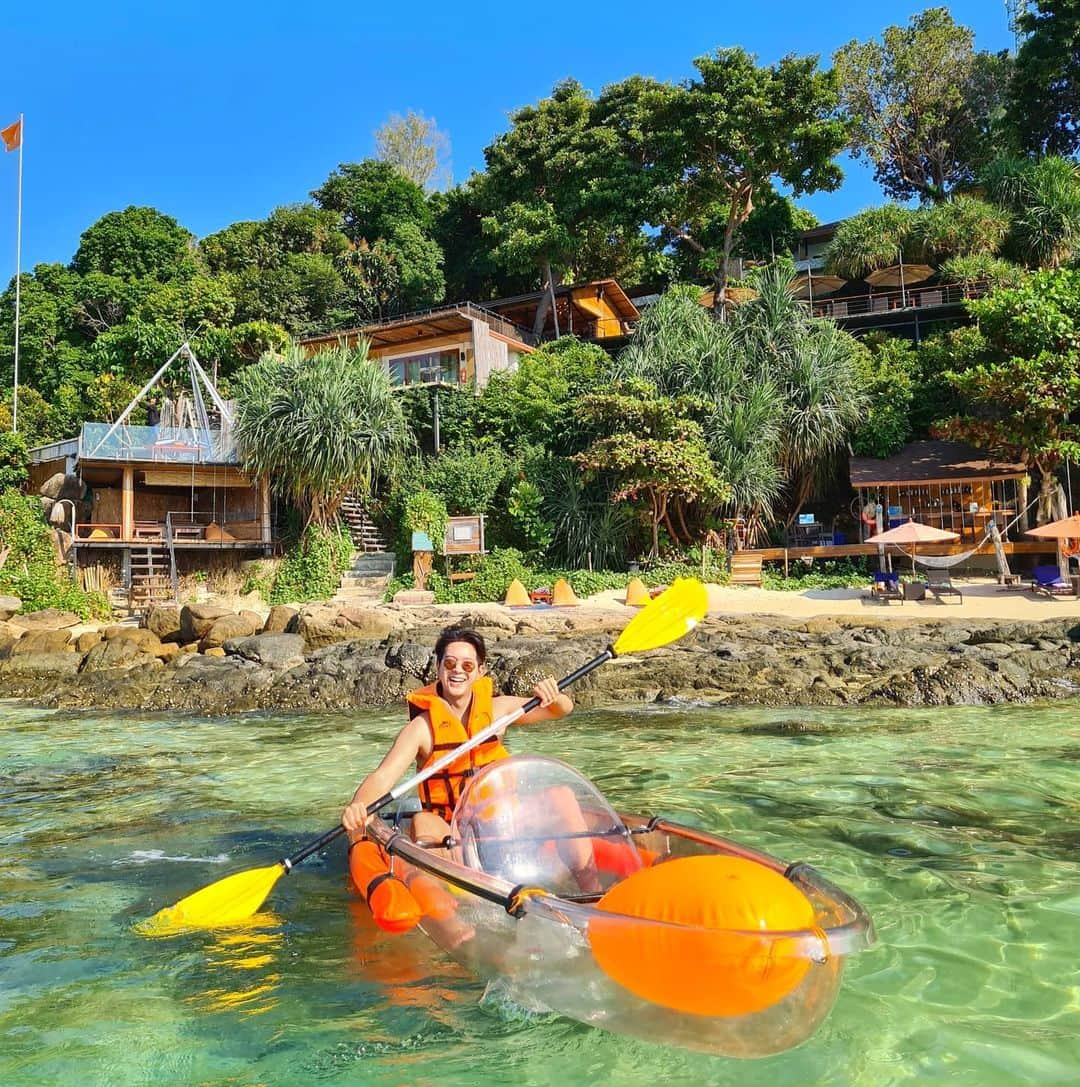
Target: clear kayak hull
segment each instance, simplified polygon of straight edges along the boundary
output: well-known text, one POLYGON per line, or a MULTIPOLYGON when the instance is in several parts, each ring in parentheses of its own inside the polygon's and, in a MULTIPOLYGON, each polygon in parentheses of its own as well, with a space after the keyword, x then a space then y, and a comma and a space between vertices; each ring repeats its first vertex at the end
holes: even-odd
MULTIPOLYGON (((375 820, 368 832, 393 858, 396 870, 407 877, 414 869, 424 875, 421 928, 437 944, 483 980, 501 979, 527 1006, 541 1006, 596 1027, 650 1041, 734 1057, 762 1057, 794 1047, 812 1035, 830 1011, 840 987, 844 958, 874 943, 872 923, 860 905, 806 864, 790 865, 722 837, 662 819, 614 814, 591 785, 579 793, 589 835, 573 831, 562 836, 593 847, 603 886, 588 893, 567 886, 565 874, 558 889, 526 885, 477 868, 476 850, 467 848, 468 835, 452 836, 449 848, 435 850, 410 840, 401 826, 375 820), (779 882, 805 907, 807 923, 797 928, 761 928, 761 923, 717 926, 688 915, 679 901, 663 902, 648 918, 615 911, 608 905, 636 883, 663 887, 667 873, 692 877, 681 893, 712 909, 719 891, 739 891, 728 878, 731 871, 757 873, 779 882), (717 888, 694 886, 698 870, 724 874, 717 888)), ((543 858, 557 856, 559 834, 519 836, 537 842, 537 870, 557 885, 576 853, 562 866, 543 858)), ((495 867, 506 867, 505 851, 495 867)), ((520 760, 550 764, 556 760, 520 760)))

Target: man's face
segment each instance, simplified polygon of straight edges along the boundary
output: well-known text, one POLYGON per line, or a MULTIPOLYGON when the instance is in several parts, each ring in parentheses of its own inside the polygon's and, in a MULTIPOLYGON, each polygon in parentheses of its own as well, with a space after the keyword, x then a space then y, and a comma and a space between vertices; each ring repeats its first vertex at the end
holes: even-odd
POLYGON ((467 642, 452 642, 447 647, 438 667, 438 677, 446 694, 452 697, 459 697, 468 692, 481 671, 481 667, 478 661, 475 648, 467 642))

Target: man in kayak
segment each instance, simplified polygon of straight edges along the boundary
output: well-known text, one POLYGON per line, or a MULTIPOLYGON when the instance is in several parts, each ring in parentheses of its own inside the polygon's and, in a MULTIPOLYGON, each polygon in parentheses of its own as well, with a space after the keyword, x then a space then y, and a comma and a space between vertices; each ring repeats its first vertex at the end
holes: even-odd
MULTIPOLYGON (((485 672, 486 648, 483 637, 473 629, 452 627, 443 631, 435 645, 437 682, 408 695, 410 718, 377 768, 362 781, 341 817, 351 842, 363 838, 368 819, 366 807, 389 791, 411 767, 421 770, 497 719, 518 709, 529 699, 493 694, 492 680, 485 672)), ((450 834, 449 822, 460 794, 471 776, 484 765, 509 755, 500 738, 493 737, 456 760, 446 770, 418 786, 423 810, 410 821, 413 840, 440 841, 450 834)), ((549 675, 532 689, 541 704, 516 722, 526 724, 562 718, 573 710, 573 701, 549 675)), ((584 840, 572 839, 563 843, 565 862, 584 891, 600 890, 591 851, 584 840)), ((554 815, 564 829, 585 830, 585 823, 572 794, 551 796, 546 821, 554 815)))

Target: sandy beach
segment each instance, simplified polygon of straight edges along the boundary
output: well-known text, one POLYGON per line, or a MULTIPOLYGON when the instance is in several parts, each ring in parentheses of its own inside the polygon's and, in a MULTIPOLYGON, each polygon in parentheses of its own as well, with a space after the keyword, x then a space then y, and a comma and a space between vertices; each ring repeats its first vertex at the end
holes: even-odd
MULTIPOLYGON (((1080 615, 1080 599, 1071 595, 1054 597, 1024 589, 1003 589, 990 579, 954 579, 954 584, 963 594, 962 602, 955 597, 948 597, 942 602, 929 595, 925 600, 884 603, 869 599, 863 589, 813 589, 800 592, 779 591, 749 587, 732 587, 708 584, 709 614, 714 615, 743 615, 809 618, 817 616, 851 616, 866 620, 903 620, 907 622, 973 618, 978 619, 1033 621, 1080 615)), ((622 604, 623 590, 613 590, 590 597, 590 603, 610 605, 622 604)))

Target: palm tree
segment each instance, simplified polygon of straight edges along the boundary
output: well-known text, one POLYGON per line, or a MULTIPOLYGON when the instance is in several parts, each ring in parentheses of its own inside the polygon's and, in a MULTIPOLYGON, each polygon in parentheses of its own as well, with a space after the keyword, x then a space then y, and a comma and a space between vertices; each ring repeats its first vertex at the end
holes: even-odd
POLYGON ((294 344, 284 355, 267 354, 257 363, 242 370, 235 383, 236 408, 235 433, 245 470, 256 478, 267 478, 278 491, 287 495, 305 515, 305 525, 329 526, 345 496, 354 490, 371 491, 375 481, 408 445, 408 429, 385 367, 369 360, 366 340, 353 348, 337 347, 321 350, 310 356, 294 344))
POLYGON ((1007 157, 997 159, 984 170, 983 181, 990 198, 1012 214, 1014 223, 1006 245, 1006 253, 1032 267, 1057 269, 1080 254, 1080 164, 1055 156, 1048 156, 1038 161, 1007 157))

